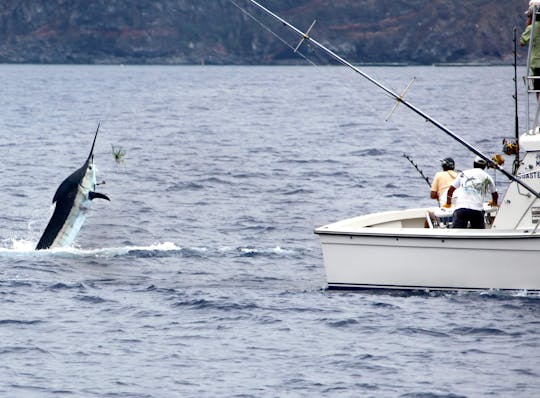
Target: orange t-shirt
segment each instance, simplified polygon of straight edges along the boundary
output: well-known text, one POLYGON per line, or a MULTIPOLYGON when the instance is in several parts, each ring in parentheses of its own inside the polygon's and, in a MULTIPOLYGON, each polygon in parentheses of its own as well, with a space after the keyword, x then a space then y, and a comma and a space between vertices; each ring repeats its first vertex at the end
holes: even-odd
POLYGON ((434 177, 431 188, 431 191, 437 192, 439 202, 443 201, 446 204, 446 197, 444 196, 446 192, 449 187, 453 182, 457 176, 457 173, 453 170, 437 172, 434 177))

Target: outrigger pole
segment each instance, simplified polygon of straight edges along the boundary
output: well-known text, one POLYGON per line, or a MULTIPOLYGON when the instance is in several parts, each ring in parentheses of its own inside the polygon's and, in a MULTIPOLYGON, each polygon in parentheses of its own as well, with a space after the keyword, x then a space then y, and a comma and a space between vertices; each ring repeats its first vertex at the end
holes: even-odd
POLYGON ((254 0, 246 0, 254 5, 298 34, 301 38, 300 44, 306 41, 310 42, 323 51, 342 64, 348 67, 394 98, 397 102, 402 104, 431 123, 444 132, 456 141, 478 156, 483 159, 495 169, 499 171, 511 180, 520 185, 538 198, 540 198, 540 193, 510 173, 505 170, 499 165, 494 162, 488 157, 449 129, 407 101, 401 96, 397 94, 343 58, 314 39, 309 35, 309 31, 305 33, 300 30, 287 21, 263 6, 254 0))

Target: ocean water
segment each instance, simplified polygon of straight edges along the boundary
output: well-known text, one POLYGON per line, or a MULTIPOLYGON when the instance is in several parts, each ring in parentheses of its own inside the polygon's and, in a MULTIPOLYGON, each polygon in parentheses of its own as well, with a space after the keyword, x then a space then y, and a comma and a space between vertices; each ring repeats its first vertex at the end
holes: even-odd
MULTIPOLYGON (((430 205, 427 184, 402 155, 408 153, 429 178, 439 169, 438 159, 452 155, 460 168, 468 168, 475 156, 402 106, 385 122, 394 101, 348 69, 337 67, 14 66, 0 65, 2 84, 0 99, 1 214, 0 222, 0 397, 531 397, 540 395, 540 296, 530 292, 455 292, 327 291, 320 244, 312 229, 335 220, 374 211, 430 205), (95 201, 74 248, 34 252, 34 248, 52 212, 51 200, 59 183, 85 161, 97 123, 101 123, 95 154, 103 191, 112 201, 95 201), (126 150, 123 162, 116 162, 112 154, 112 146, 126 150)), ((398 93, 416 76, 407 99, 487 154, 499 153, 503 137, 514 137, 513 71, 512 67, 371 67, 363 69, 398 93)), ((505 178, 497 175, 499 190, 505 190, 505 178)), ((520 97, 520 122, 524 122, 524 103, 520 97)))

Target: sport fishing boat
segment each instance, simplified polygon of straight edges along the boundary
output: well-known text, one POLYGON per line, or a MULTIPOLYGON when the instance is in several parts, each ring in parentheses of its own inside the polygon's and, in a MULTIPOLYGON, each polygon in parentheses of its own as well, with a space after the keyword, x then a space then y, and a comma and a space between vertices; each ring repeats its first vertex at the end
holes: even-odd
MULTIPOLYGON (((321 240, 328 287, 346 289, 363 288, 449 290, 499 289, 536 291, 540 289, 540 235, 538 230, 540 216, 540 131, 538 120, 540 105, 536 105, 536 115, 531 126, 528 116, 526 133, 519 136, 517 127, 515 141, 508 144, 506 153, 516 156, 512 173, 465 141, 456 134, 410 103, 314 39, 309 34, 312 26, 304 33, 254 0, 248 1, 299 35, 301 39, 295 50, 306 40, 371 82, 401 103, 484 160, 494 169, 509 178, 510 183, 498 207, 485 206, 487 229, 451 229, 452 210, 438 207, 388 211, 358 216, 316 228, 315 232, 321 240)), ((526 76, 527 93, 534 98, 537 91, 532 88, 533 76, 526 76)), ((535 7, 532 21, 533 27, 540 7, 535 7)), ((529 115, 529 97, 526 110, 529 115)), ((514 44, 514 60, 517 48, 514 44)))

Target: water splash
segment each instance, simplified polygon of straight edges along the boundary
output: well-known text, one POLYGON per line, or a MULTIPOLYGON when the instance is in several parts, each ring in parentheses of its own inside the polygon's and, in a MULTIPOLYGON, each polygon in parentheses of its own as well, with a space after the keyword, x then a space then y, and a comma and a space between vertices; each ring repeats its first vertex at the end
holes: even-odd
POLYGON ((36 258, 59 257, 109 257, 172 257, 176 256, 183 257, 222 257, 226 256, 253 257, 294 257, 303 256, 306 250, 302 248, 294 248, 284 249, 280 246, 265 248, 259 248, 248 246, 222 246, 214 248, 202 246, 182 247, 173 242, 158 242, 146 246, 142 245, 86 249, 78 247, 71 247, 57 248, 35 251, 36 242, 22 239, 9 239, 2 242, 0 249, 0 257, 31 257, 36 258))

